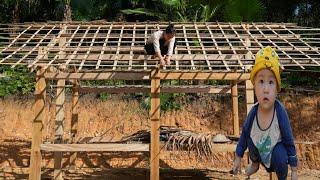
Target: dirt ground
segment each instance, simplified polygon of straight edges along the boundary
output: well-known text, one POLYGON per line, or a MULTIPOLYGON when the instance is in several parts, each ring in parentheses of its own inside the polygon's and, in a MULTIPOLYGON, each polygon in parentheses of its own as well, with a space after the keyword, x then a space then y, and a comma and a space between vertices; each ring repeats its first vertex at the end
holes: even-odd
MULTIPOLYGON (((128 99, 124 96, 113 95, 107 100, 103 101, 91 95, 82 95, 80 99, 79 122, 77 138, 101 136, 116 140, 143 129, 149 129, 148 111, 142 107, 137 100, 128 99)), ((31 142, 31 135, 33 112, 33 98, 21 99, 14 96, 0 100, 0 179, 27 179, 31 142)), ((320 179, 320 95, 280 94, 279 98, 286 106, 296 141, 299 161, 299 179, 320 179), (312 142, 315 144, 308 144, 299 142, 312 142)), ((161 124, 173 126, 198 132, 232 134, 231 97, 225 96, 199 95, 198 100, 182 99, 177 99, 183 105, 181 110, 165 112, 161 114, 161 124)), ((76 163, 77 171, 66 171, 65 179, 133 179, 148 179, 149 171, 148 153, 79 153, 76 163)), ((184 152, 170 152, 162 150, 160 164, 161 168, 161 179, 245 179, 244 176, 233 176, 228 173, 232 166, 233 153, 216 153, 210 158, 201 158, 192 153, 184 152)), ((45 110, 46 114, 44 122, 43 137, 44 141, 52 141, 54 133, 54 115, 55 106, 48 96, 48 103, 45 110)), ((53 153, 43 153, 43 178, 50 177, 52 173, 53 163, 53 153)), ((70 135, 70 97, 68 97, 66 105, 65 138, 67 142, 70 135)), ((244 97, 240 96, 239 101, 239 111, 240 125, 244 120, 246 115, 244 97)), ((268 175, 262 167, 251 179, 268 179, 268 175)), ((69 153, 64 153, 64 164, 66 169, 69 153)), ((246 164, 245 157, 243 163, 244 168, 246 164)))

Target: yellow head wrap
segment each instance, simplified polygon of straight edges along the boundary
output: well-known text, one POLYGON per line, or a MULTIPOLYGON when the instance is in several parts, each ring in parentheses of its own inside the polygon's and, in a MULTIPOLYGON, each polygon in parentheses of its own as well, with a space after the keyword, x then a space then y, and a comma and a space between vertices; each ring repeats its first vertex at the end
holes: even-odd
POLYGON ((281 81, 280 75, 280 71, 279 66, 280 68, 279 59, 279 58, 276 52, 269 46, 266 47, 261 49, 257 52, 255 60, 255 65, 254 65, 250 74, 250 79, 253 84, 254 84, 254 80, 255 76, 259 71, 263 69, 267 69, 271 70, 274 74, 277 82, 277 90, 280 91, 281 81))

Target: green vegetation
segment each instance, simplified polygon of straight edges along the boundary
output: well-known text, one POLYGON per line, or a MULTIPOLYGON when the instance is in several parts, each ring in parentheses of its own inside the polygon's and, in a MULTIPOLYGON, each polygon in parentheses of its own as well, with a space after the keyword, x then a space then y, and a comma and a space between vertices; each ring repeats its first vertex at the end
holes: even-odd
POLYGON ((17 67, 14 69, 10 68, 10 66, 0 66, 0 73, 2 77, 0 79, 0 97, 4 97, 13 94, 21 95, 25 95, 30 93, 34 91, 35 81, 35 75, 29 71, 26 67, 17 67))

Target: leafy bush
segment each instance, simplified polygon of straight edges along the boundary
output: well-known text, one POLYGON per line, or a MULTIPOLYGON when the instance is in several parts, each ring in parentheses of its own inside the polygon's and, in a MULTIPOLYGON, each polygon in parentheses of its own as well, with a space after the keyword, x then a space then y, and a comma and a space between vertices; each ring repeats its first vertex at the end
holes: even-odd
MULTIPOLYGON (((177 110, 181 109, 181 104, 176 101, 175 99, 178 97, 183 95, 184 94, 174 93, 161 93, 160 96, 160 110, 165 112, 166 111, 173 110, 177 110)), ((151 106, 151 100, 150 96, 148 96, 142 101, 141 106, 146 109, 149 110, 150 110, 151 106)))
POLYGON ((34 91, 35 83, 35 74, 30 72, 26 67, 17 67, 14 69, 10 68, 10 66, 0 66, 0 72, 2 76, 0 79, 0 97, 8 96, 13 94, 24 95, 28 94, 34 91))

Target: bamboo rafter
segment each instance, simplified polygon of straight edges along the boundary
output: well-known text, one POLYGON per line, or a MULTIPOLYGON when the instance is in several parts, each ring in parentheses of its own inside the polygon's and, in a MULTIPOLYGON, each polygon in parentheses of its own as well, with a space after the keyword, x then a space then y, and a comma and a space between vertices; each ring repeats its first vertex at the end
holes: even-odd
MULTIPOLYGON (((19 65, 25 65, 31 68, 38 66, 58 68, 62 66, 68 69, 77 69, 77 72, 86 71, 100 71, 109 70, 126 71, 135 70, 148 71, 160 63, 144 53, 144 44, 151 33, 167 26, 167 22, 137 22, 133 23, 109 22, 97 21, 99 22, 71 22, 67 23, 59 22, 12 24, 0 24, 0 64, 6 64, 15 67, 19 65)), ((318 48, 320 44, 320 28, 301 27, 291 23, 231 23, 207 22, 205 23, 175 23, 177 47, 173 56, 171 65, 166 67, 164 71, 199 70, 226 71, 243 71, 254 64, 254 56, 261 47, 269 45, 276 49, 281 61, 281 67, 285 69, 296 67, 303 69, 312 66, 320 66, 320 53, 318 48)))

